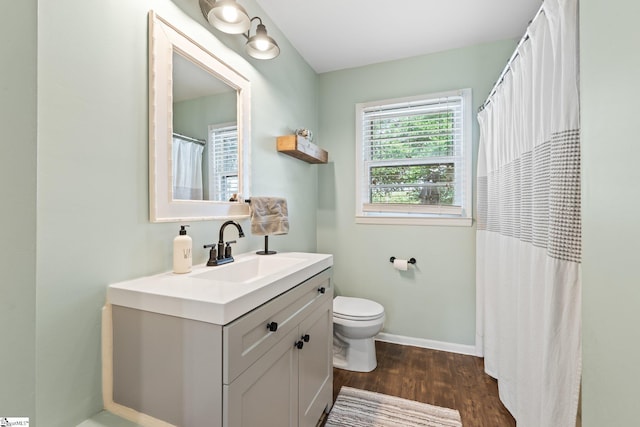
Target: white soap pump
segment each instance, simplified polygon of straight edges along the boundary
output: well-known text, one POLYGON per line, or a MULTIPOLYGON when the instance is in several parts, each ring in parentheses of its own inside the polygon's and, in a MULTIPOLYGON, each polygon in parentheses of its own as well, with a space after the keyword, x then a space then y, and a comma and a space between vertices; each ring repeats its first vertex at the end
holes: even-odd
POLYGON ((179 232, 179 235, 175 237, 173 245, 173 273, 187 273, 191 271, 192 265, 192 239, 187 235, 186 228, 189 225, 182 225, 179 232))

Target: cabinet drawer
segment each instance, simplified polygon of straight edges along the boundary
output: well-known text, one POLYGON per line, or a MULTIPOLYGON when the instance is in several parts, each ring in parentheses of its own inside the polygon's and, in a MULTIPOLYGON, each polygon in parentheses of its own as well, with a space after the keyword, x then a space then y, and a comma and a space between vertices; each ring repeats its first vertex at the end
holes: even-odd
POLYGON ((223 343, 225 350, 223 356, 223 383, 228 385, 298 324, 302 316, 332 297, 333 291, 330 279, 332 270, 328 269, 266 303, 228 325, 223 328, 223 343), (267 325, 277 323, 277 330, 273 324, 274 331, 269 329, 267 325), (324 293, 319 290, 324 287, 324 293))

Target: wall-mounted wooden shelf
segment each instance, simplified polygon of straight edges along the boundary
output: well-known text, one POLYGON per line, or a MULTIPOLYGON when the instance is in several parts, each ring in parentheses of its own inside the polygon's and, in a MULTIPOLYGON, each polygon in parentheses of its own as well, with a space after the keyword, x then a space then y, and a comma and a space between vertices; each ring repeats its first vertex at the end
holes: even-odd
POLYGON ((323 164, 328 162, 328 152, 322 149, 305 138, 297 135, 287 135, 277 137, 277 150, 283 153, 307 162, 314 164, 323 164))

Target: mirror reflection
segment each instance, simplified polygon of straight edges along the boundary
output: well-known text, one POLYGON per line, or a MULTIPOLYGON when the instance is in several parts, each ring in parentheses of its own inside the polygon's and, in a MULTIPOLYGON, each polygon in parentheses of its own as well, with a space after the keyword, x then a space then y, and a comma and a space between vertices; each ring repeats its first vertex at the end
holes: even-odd
POLYGON ((173 115, 172 162, 173 200, 198 200, 227 201, 234 200, 239 190, 239 180, 238 176, 239 160, 237 118, 237 94, 236 90, 214 75, 200 67, 174 51, 173 56, 173 115))

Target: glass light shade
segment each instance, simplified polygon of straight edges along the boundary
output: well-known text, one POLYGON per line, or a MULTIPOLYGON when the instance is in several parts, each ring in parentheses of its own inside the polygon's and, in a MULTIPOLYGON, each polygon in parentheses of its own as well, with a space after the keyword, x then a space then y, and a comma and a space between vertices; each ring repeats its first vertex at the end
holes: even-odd
POLYGON ((280 52, 279 46, 277 44, 272 38, 267 35, 266 27, 262 24, 258 24, 255 35, 249 38, 245 46, 246 52, 252 57, 258 59, 272 59, 278 56, 280 52))
POLYGON ((247 32, 250 27, 250 19, 245 9, 234 0, 219 0, 214 2, 211 9, 206 15, 206 17, 210 24, 221 31, 230 34, 241 34, 247 32))

